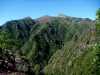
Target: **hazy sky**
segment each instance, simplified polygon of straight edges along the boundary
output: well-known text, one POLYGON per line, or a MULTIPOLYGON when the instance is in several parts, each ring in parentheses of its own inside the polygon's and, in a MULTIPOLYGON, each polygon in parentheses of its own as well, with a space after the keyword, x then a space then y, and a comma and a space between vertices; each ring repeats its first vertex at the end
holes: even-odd
POLYGON ((0 25, 4 24, 7 21, 19 19, 21 19, 27 16, 29 16, 33 19, 40 17, 45 15, 56 16, 60 13, 73 17, 76 17, 89 18, 93 20, 95 19, 95 14, 96 10, 100 7, 100 0, 0 0, 0 25))

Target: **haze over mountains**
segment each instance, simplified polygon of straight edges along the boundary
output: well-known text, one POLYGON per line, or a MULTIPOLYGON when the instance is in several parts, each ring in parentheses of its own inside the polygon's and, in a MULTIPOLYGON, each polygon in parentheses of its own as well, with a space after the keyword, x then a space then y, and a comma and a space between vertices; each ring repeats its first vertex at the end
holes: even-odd
POLYGON ((5 29, 10 35, 11 33, 11 38, 15 40, 18 44, 17 46, 13 46, 9 48, 8 49, 12 50, 18 57, 23 56, 24 56, 29 60, 27 61, 31 62, 34 67, 32 67, 32 71, 33 71, 35 75, 40 75, 40 73, 42 73, 46 75, 92 75, 92 59, 94 55, 92 52, 88 52, 86 48, 87 45, 90 44, 94 44, 96 41, 95 32, 94 21, 88 18, 82 19, 84 18, 79 18, 67 16, 62 14, 60 14, 56 17, 54 17, 47 15, 44 16, 36 19, 31 19, 30 17, 26 17, 22 19, 8 21, 1 26, 0 25, 0 29, 1 31, 5 29))

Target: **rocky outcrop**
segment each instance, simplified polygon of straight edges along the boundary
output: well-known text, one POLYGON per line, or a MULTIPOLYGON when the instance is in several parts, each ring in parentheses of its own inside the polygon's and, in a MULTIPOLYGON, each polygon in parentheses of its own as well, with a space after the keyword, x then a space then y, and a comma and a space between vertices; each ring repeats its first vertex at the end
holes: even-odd
POLYGON ((10 74, 17 75, 21 75, 21 73, 26 73, 30 71, 30 65, 28 61, 25 57, 26 56, 24 56, 17 58, 11 50, 5 49, 5 50, 1 52, 0 57, 0 75, 12 75, 10 74))
POLYGON ((29 72, 30 70, 30 65, 28 63, 24 61, 26 59, 22 58, 15 58, 15 65, 18 70, 24 72, 29 72))

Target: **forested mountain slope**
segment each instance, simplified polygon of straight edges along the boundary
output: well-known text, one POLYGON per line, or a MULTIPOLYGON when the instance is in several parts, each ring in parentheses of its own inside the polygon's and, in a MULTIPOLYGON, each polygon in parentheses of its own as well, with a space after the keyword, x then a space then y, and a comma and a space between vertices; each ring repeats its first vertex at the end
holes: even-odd
POLYGON ((81 19, 83 18, 78 18, 66 16, 64 15, 60 15, 56 17, 52 17, 47 15, 44 16, 37 19, 31 19, 30 17, 26 17, 22 19, 9 21, 2 25, 0 28, 2 30, 6 29, 7 32, 11 34, 12 39, 17 40, 15 41, 19 44, 17 46, 13 46, 8 49, 10 49, 20 56, 22 55, 24 56, 32 63, 33 67, 32 71, 36 74, 38 75, 40 72, 44 72, 47 75, 82 75, 90 75, 92 71, 91 70, 91 64, 93 56, 93 53, 87 52, 86 50, 86 46, 89 44, 94 44, 92 43, 96 42, 95 35, 95 31, 94 22, 91 20, 87 18, 81 19))

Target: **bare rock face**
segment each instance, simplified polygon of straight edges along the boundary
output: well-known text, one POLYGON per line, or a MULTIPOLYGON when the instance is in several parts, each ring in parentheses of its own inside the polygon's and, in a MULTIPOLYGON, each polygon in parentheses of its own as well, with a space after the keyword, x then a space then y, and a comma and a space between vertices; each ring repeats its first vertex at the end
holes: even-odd
POLYGON ((25 58, 25 56, 22 57, 16 58, 14 54, 11 50, 5 49, 4 52, 1 52, 0 57, 0 75, 10 75, 14 74, 15 75, 21 75, 21 72, 24 72, 25 73, 30 71, 30 67, 28 62, 25 61, 29 61, 25 58), (3 56, 2 57, 2 55, 3 55, 3 56))
POLYGON ((11 50, 5 49, 6 53, 6 54, 10 60, 10 61, 15 62, 15 58, 14 54, 11 50))
POLYGON ((28 72, 30 70, 29 65, 29 64, 25 62, 23 58, 15 58, 15 65, 18 70, 24 72, 28 72))

